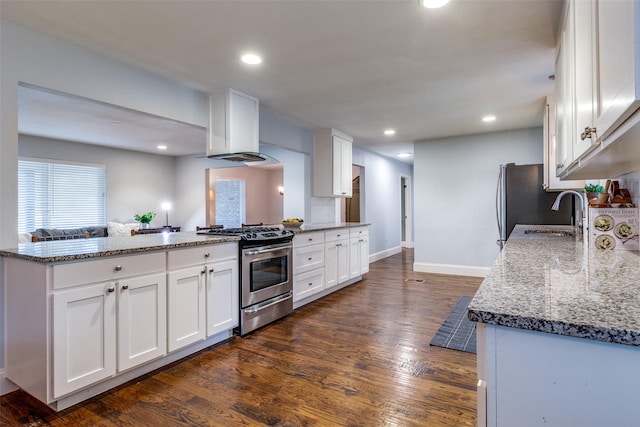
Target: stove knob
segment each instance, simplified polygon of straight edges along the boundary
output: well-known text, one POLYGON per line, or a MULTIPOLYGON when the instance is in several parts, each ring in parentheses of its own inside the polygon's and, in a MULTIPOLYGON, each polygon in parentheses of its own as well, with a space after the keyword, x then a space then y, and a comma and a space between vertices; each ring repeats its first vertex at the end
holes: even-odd
POLYGON ((253 238, 256 238, 257 236, 257 234, 255 233, 253 233, 253 238))

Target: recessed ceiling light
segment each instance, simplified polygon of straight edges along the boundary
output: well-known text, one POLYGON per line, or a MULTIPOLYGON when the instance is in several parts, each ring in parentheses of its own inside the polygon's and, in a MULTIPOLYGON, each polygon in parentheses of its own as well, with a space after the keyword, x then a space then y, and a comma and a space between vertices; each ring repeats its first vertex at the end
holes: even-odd
POLYGON ((384 129, 384 134, 390 136, 395 134, 397 132, 393 129, 386 129, 385 131, 384 129))
POLYGON ((435 8, 439 8, 445 5, 450 1, 448 0, 421 0, 420 2, 423 7, 432 9, 435 8))
POLYGON ((489 115, 482 118, 483 123, 484 122, 492 122, 496 120, 496 116, 492 115, 489 115))
POLYGON ((406 158, 411 156, 411 154, 409 153, 401 153, 397 154, 397 157, 402 158, 406 158))
POLYGON ((254 65, 260 64, 262 62, 262 58, 259 56, 255 54, 251 53, 248 53, 241 56, 242 63, 243 62, 247 64, 254 65))
POLYGON ((160 150, 166 150, 167 148, 167 146, 165 145, 157 145, 157 149, 160 150))

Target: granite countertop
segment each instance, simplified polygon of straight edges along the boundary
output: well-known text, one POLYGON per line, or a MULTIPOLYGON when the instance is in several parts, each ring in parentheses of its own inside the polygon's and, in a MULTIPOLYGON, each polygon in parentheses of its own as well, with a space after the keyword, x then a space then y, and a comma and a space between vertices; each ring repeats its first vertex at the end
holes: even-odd
POLYGON ((640 346, 640 253, 635 251, 589 249, 579 232, 573 238, 537 233, 524 234, 525 229, 565 230, 574 231, 570 226, 547 226, 517 225, 468 308, 468 317, 472 321, 628 345, 640 346))
POLYGON ((230 236, 215 236, 199 235, 194 232, 161 233, 153 234, 142 234, 134 236, 109 237, 51 241, 19 244, 17 248, 6 249, 0 250, 0 256, 9 257, 44 263, 52 263, 99 257, 114 256, 186 247, 238 241, 240 237, 230 236))
POLYGON ((369 226, 369 223, 351 222, 343 222, 341 223, 328 223, 310 224, 304 223, 300 229, 291 229, 296 233, 314 232, 319 231, 323 231, 330 230, 338 228, 348 228, 364 226, 369 226))

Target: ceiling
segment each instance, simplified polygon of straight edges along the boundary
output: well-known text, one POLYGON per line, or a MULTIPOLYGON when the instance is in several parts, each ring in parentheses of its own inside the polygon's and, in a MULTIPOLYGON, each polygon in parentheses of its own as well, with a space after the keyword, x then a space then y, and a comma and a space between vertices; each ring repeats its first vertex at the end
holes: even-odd
MULTIPOLYGON (((394 158, 398 152, 412 152, 414 141, 485 132, 541 126, 544 97, 553 91, 555 36, 562 7, 561 0, 453 0, 441 9, 423 9, 417 0, 375 1, 360 0, 324 1, 315 0, 279 1, 100 1, 21 1, 1 0, 0 9, 1 18, 175 79, 207 93, 231 87, 259 98, 262 107, 278 112, 307 127, 333 127, 354 136, 355 144, 394 158), (263 63, 253 67, 239 62, 240 54, 250 50, 263 55, 263 63), (488 113, 498 118, 489 124, 480 119, 488 113), (397 130, 393 137, 382 134, 387 127, 397 130)), ((51 122, 66 139, 154 152, 159 141, 166 140, 168 155, 202 154, 205 130, 101 104, 90 106, 87 100, 69 97, 60 104, 55 94, 22 88, 19 114, 21 131, 37 135, 52 132, 51 122), (193 141, 179 148, 171 145, 173 139, 193 141)))

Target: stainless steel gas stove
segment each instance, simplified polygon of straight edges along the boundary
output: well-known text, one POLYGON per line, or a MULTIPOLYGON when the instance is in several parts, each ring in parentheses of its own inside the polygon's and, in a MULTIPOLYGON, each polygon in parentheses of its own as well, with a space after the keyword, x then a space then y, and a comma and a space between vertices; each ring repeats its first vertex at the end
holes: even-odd
POLYGON ((276 227, 245 227, 241 228, 201 230, 197 234, 218 235, 231 235, 240 237, 239 247, 240 253, 240 325, 235 331, 240 335, 244 335, 293 312, 292 244, 293 231, 276 227))

